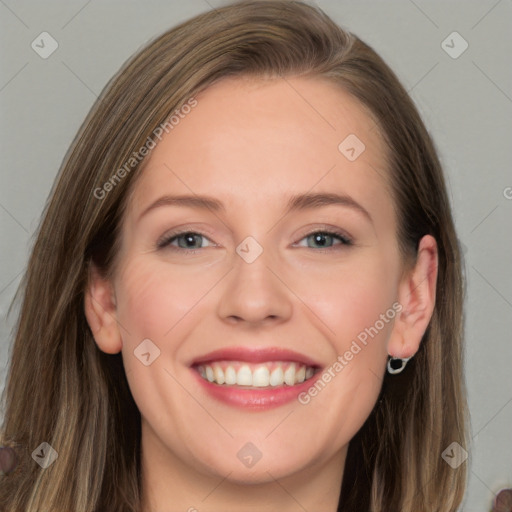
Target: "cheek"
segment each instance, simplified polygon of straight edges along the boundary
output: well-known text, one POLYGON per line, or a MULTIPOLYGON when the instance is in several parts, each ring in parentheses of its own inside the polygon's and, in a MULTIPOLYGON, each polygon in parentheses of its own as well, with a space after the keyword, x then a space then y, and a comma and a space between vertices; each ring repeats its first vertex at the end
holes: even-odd
POLYGON ((201 299, 212 285, 211 281, 205 273, 191 272, 187 274, 186 270, 176 268, 144 257, 132 259, 125 268, 121 275, 117 292, 118 299, 118 317, 125 330, 123 336, 123 341, 139 342, 145 338, 160 340, 170 337, 170 333, 185 315, 190 312, 201 299))
POLYGON ((187 397, 182 388, 173 377, 176 369, 175 361, 181 344, 186 342, 190 326, 188 315, 213 284, 198 273, 186 275, 181 268, 179 272, 170 266, 143 255, 132 256, 120 273, 116 285, 117 314, 123 342, 122 355, 126 374, 133 397, 143 417, 149 420, 150 424, 157 425, 163 421, 174 425, 174 419, 170 420, 165 411, 183 409, 187 397), (146 343, 142 352, 138 348, 147 338, 159 349, 158 357, 153 360, 154 346, 146 343), (137 356, 150 351, 150 364, 146 366, 137 356))
POLYGON ((328 328, 329 336, 339 355, 348 349, 352 340, 357 339, 358 335, 365 332, 376 324, 379 332, 379 338, 387 337, 391 329, 395 311, 391 308, 397 296, 397 284, 396 269, 392 266, 387 264, 381 257, 370 255, 364 258, 360 258, 356 263, 340 267, 334 271, 326 273, 309 275, 308 279, 301 283, 299 294, 328 328), (384 314, 384 322, 380 316, 384 314), (310 283, 316 283, 313 288, 310 283))
MULTIPOLYGON (((315 282, 324 284, 314 293, 310 292, 307 300, 316 314, 329 328, 328 335, 334 350, 332 361, 324 373, 321 384, 312 392, 313 396, 304 396, 303 403, 308 402, 314 411, 333 426, 332 437, 344 440, 349 439, 359 429, 373 409, 381 388, 387 351, 386 343, 391 332, 396 312, 397 276, 398 268, 393 259, 386 260, 381 254, 376 252, 358 259, 357 264, 351 264, 315 282), (344 427, 338 430, 341 418, 344 427)), ((305 286, 302 293, 307 293, 305 286)))
POLYGON ((315 417, 321 417, 329 432, 328 437, 340 445, 351 439, 364 423, 374 407, 381 389, 387 351, 387 341, 391 332, 395 315, 393 286, 388 275, 377 267, 361 265, 357 271, 353 270, 327 280, 323 292, 310 296, 311 309, 329 326, 328 336, 333 350, 331 362, 324 371, 320 385, 303 397, 302 403, 307 403, 315 417))

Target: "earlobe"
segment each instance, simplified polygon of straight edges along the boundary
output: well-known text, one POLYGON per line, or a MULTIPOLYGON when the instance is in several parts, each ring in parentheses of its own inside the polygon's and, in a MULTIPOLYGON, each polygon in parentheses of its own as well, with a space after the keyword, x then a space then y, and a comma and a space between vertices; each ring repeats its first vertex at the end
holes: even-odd
POLYGON ((388 345, 388 354, 398 358, 405 358, 412 357, 417 351, 432 316, 435 307, 438 260, 437 243, 431 235, 425 235, 419 243, 416 261, 412 269, 404 276, 399 288, 399 301, 402 306, 402 312, 396 317, 394 327, 388 345))
POLYGON ((115 354, 120 352, 122 348, 122 339, 117 320, 116 302, 113 288, 111 282, 102 276, 95 265, 91 263, 89 269, 89 275, 87 288, 85 292, 84 303, 85 314, 90 328, 97 345, 104 353, 115 354))

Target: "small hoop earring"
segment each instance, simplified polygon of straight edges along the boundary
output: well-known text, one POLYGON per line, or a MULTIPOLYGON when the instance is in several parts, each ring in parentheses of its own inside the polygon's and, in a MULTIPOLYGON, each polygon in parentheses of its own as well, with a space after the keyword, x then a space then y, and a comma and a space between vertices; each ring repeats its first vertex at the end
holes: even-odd
POLYGON ((407 363, 411 358, 396 358, 392 356, 389 357, 387 364, 387 369, 388 373, 393 374, 397 374, 402 372, 405 367, 407 363))

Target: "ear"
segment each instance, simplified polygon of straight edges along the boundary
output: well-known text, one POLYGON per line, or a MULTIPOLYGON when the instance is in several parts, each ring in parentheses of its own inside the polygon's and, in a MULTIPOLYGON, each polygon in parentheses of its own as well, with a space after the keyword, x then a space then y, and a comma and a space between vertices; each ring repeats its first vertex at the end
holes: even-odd
POLYGON ((398 299, 403 309, 396 318, 388 344, 388 354, 400 358, 408 358, 413 356, 417 351, 431 318, 435 304, 437 275, 438 271, 438 256, 436 239, 429 235, 425 235, 419 243, 416 261, 412 269, 406 272, 399 286, 399 294, 398 299))
POLYGON ((95 265, 92 262, 89 267, 88 285, 85 294, 85 314, 97 345, 104 352, 110 354, 115 354, 120 352, 122 348, 122 340, 117 319, 116 303, 114 290, 110 280, 103 277, 95 265))

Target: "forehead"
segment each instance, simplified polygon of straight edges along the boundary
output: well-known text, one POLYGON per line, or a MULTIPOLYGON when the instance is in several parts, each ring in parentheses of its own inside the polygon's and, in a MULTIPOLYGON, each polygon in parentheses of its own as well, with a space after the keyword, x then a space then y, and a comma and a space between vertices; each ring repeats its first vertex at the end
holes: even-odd
POLYGON ((283 197, 310 191, 348 193, 377 207, 389 208, 390 197, 387 192, 386 147, 372 118, 358 101, 338 86, 325 80, 309 78, 281 78, 268 80, 245 77, 224 79, 209 87, 196 96, 197 103, 154 148, 134 192, 132 209, 140 211, 148 201, 164 193, 197 194, 213 195, 234 208, 282 201, 283 197))

